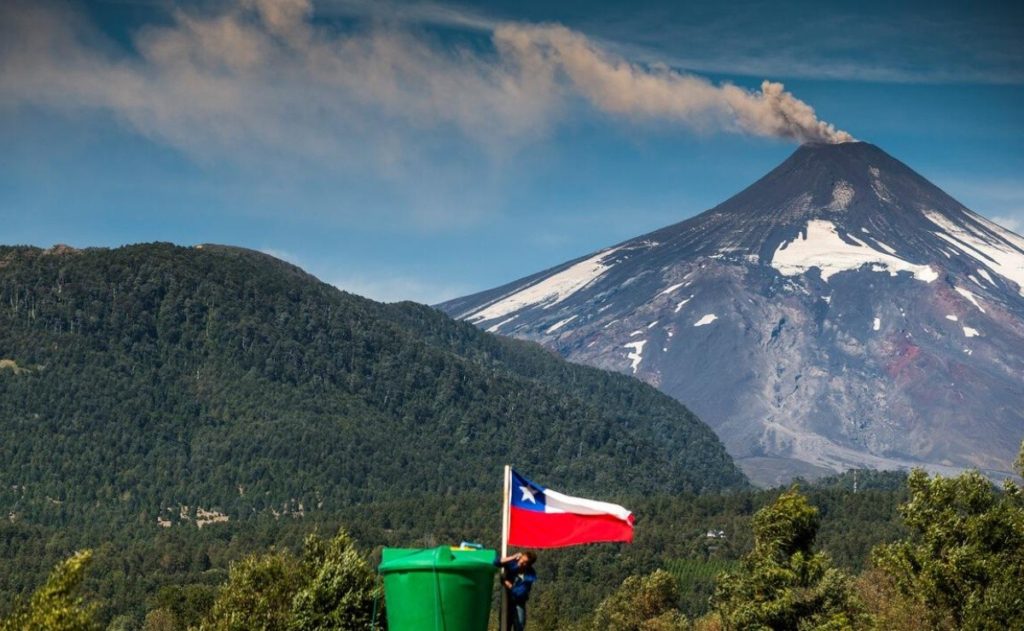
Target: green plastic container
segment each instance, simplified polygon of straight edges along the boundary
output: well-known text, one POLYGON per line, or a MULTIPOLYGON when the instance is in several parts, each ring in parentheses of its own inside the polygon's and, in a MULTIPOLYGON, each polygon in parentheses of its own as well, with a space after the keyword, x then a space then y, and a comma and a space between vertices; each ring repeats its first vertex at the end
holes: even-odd
POLYGON ((496 554, 494 550, 461 549, 444 546, 428 549, 383 548, 382 561, 378 569, 383 578, 389 631, 486 631, 492 602, 496 554))

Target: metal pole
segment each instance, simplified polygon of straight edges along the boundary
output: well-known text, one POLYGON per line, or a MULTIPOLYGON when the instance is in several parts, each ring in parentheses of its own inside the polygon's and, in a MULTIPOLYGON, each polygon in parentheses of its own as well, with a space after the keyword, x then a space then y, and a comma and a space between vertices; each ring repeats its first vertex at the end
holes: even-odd
MULTIPOLYGON (((504 559, 508 554, 508 538, 510 518, 511 469, 510 465, 504 465, 504 471, 502 524, 501 559, 504 559)), ((500 631, 507 631, 509 628, 508 611, 508 595, 500 574, 499 577, 501 592, 500 631)))

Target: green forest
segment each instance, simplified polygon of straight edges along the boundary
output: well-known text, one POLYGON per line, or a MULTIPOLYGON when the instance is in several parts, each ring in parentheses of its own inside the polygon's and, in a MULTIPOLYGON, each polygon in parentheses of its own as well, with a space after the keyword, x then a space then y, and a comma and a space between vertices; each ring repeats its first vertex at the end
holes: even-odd
POLYGON ((494 336, 416 303, 382 304, 347 294, 267 255, 228 247, 187 248, 159 244, 79 251, 0 248, 0 473, 0 505, 25 519, 47 523, 121 515, 155 523, 159 517, 179 521, 180 508, 214 510, 239 518, 278 512, 335 511, 349 504, 423 493, 451 493, 492 489, 505 461, 588 492, 618 487, 632 492, 709 491, 742 487, 747 483, 711 430, 678 402, 629 377, 567 363, 539 346, 494 336))
POLYGON ((431 547, 473 540, 493 549, 499 545, 502 464, 510 463, 540 482, 564 491, 621 503, 637 514, 634 545, 594 545, 542 553, 530 629, 673 629, 1012 628, 1021 618, 1021 494, 1014 484, 997 490, 976 474, 953 479, 863 471, 800 485, 797 491, 752 489, 710 429, 679 403, 634 379, 568 363, 533 344, 493 336, 419 304, 382 304, 346 294, 277 259, 235 247, 155 244, 111 249, 0 247, 0 629, 202 629, 254 628, 242 611, 259 611, 265 629, 360 628, 381 611, 376 568, 382 547, 431 547))
MULTIPOLYGON (((530 629, 645 631, 908 629, 1021 629, 1024 615, 1024 493, 1011 481, 998 488, 976 472, 954 478, 930 477, 919 469, 909 475, 857 472, 866 483, 854 493, 851 473, 805 487, 684 497, 637 498, 637 540, 633 545, 601 544, 541 552, 538 587, 530 605, 530 629)), ((485 522, 497 498, 480 496, 462 512, 446 512, 441 503, 370 509, 352 521, 357 529, 293 519, 284 529, 250 525, 246 545, 234 546, 243 534, 229 524, 185 529, 175 538, 136 541, 131 553, 116 547, 81 551, 60 562, 31 594, 20 597, 0 621, 0 629, 162 629, 386 629, 386 614, 380 579, 374 572, 383 543, 429 546, 473 529, 472 506, 485 522), (163 569, 140 570, 139 578, 118 574, 112 564, 128 567, 131 557, 162 557, 163 569), (406 516, 408 528, 380 528, 390 514, 406 516), (435 520, 427 535, 421 527, 435 520)), ((482 540, 495 546, 494 533, 482 540)))
MULTIPOLYGON (((254 552, 299 554, 308 534, 327 536, 346 529, 375 566, 383 546, 428 547, 471 540, 496 549, 500 543, 500 490, 485 494, 419 498, 353 506, 337 517, 293 516, 211 524, 201 528, 183 521, 165 529, 149 524, 128 525, 116 533, 101 529, 67 529, 59 527, 18 527, 18 521, 2 526, 5 583, 23 596, 45 581, 48 572, 73 550, 92 549, 91 567, 83 580, 83 589, 98 606, 97 619, 107 624, 119 618, 138 625, 153 608, 172 611, 181 628, 198 625, 213 601, 218 587, 226 580, 231 564, 254 552)), ((621 500, 638 516, 634 545, 595 545, 543 552, 538 569, 541 582, 533 612, 535 622, 551 617, 553 627, 588 613, 625 578, 665 568, 680 579, 680 606, 690 615, 705 613, 717 570, 733 567, 752 546, 751 521, 756 511, 781 492, 748 490, 721 494, 634 497, 621 500), (723 530, 722 539, 707 538, 707 532, 723 530)), ((837 486, 806 486, 805 493, 824 513, 819 543, 843 566, 855 571, 863 568, 873 544, 897 539, 903 532, 895 509, 906 494, 902 475, 860 472, 861 490, 854 495, 849 475, 837 486), (881 489, 865 481, 870 475, 884 482, 881 489)))

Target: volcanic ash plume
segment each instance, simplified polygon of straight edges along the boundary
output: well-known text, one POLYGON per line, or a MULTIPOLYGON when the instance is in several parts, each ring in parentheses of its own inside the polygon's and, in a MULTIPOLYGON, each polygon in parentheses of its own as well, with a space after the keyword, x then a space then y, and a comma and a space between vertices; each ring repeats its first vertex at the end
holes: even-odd
POLYGON ((108 41, 85 13, 64 3, 0 0, 0 108, 30 106, 89 114, 106 110, 144 135, 205 161, 239 164, 300 164, 314 172, 370 169, 389 178, 430 171, 439 164, 430 156, 481 153, 498 158, 542 137, 584 103, 610 116, 674 123, 708 133, 723 131, 804 141, 839 143, 853 138, 817 118, 813 109, 775 83, 765 82, 757 92, 657 66, 642 65, 613 55, 607 47, 563 26, 517 23, 484 25, 492 34, 494 50, 449 45, 400 23, 367 21, 347 30, 316 23, 312 0, 222 0, 215 11, 172 10, 169 22, 136 30, 124 46, 108 41))
POLYGON ((519 64, 523 75, 547 77, 554 82, 563 77, 583 96, 596 107, 608 113, 647 118, 669 118, 695 128, 710 131, 719 129, 762 136, 791 139, 801 142, 841 143, 854 140, 850 134, 818 119, 812 107, 785 91, 781 83, 763 81, 760 91, 751 91, 729 84, 717 86, 703 78, 674 71, 664 67, 641 67, 605 53, 584 36, 561 26, 510 24, 498 27, 494 34, 495 44, 503 55, 519 64))

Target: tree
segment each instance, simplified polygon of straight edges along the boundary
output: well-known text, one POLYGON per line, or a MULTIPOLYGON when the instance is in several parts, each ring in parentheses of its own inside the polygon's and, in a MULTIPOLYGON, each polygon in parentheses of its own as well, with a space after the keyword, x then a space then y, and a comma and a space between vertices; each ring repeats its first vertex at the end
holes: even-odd
POLYGON ((113 618, 107 626, 105 631, 132 631, 138 627, 136 623, 129 615, 118 615, 113 618))
POLYGON ((856 600, 848 577, 832 566, 827 554, 811 551, 819 525, 818 513, 796 489, 783 494, 772 504, 758 511, 753 518, 754 548, 743 560, 741 572, 721 576, 711 602, 726 629, 816 630, 851 629, 863 626, 866 621, 856 600))
MULTIPOLYGON (((912 499, 901 507, 902 519, 911 532, 911 538, 875 548, 873 562, 888 574, 902 594, 921 604, 933 629, 1021 629, 1024 612, 1024 496, 1020 487, 1008 481, 1001 492, 978 472, 968 472, 954 478, 930 477, 923 470, 915 470, 908 480, 912 499)), ((1024 468, 1023 447, 1017 465, 1024 468)))
POLYGON ((1019 476, 1024 477, 1024 440, 1022 440, 1019 448, 1019 452, 1014 464, 1015 470, 1019 476))
POLYGON ((678 608, 678 592, 675 577, 663 570, 657 570, 651 574, 644 576, 631 576, 625 579, 620 588, 601 602, 591 619, 584 621, 582 629, 604 629, 610 631, 682 631, 689 628, 688 622, 678 608))
POLYGON ((856 580, 857 593, 874 622, 874 627, 880 631, 894 630, 907 631, 927 631, 934 628, 929 621, 929 613, 923 604, 903 594, 896 586, 891 576, 877 568, 870 568, 862 573, 856 580))
POLYGON ((75 595, 81 584, 87 567, 92 559, 92 551, 86 550, 77 553, 57 566, 44 584, 34 592, 27 603, 15 609, 11 616, 0 622, 0 631, 89 631, 100 628, 94 618, 94 606, 86 605, 81 597, 75 595))
POLYGON ((221 588, 215 601, 209 618, 200 627, 205 631, 283 631, 288 628, 292 599, 302 584, 303 576, 302 566, 291 554, 282 552, 266 555, 251 555, 232 565, 228 580, 221 588))
POLYGON ((232 566, 227 583, 219 591, 209 618, 200 627, 205 631, 238 631, 259 629, 265 631, 303 631, 317 629, 346 631, 368 629, 376 612, 378 620, 383 620, 383 591, 367 561, 361 555, 348 533, 342 530, 333 538, 325 541, 316 535, 306 537, 302 559, 297 559, 288 552, 249 556, 232 566))
POLYGON ((370 627, 375 614, 378 620, 383 620, 383 589, 370 566, 356 548, 350 536, 344 531, 340 531, 333 539, 326 541, 314 534, 306 538, 303 563, 307 581, 293 599, 290 628, 296 631, 304 631, 318 629, 357 630, 361 631, 370 627))
POLYGON ((217 586, 202 584, 187 584, 185 585, 165 585, 158 590, 156 596, 152 601, 154 611, 161 610, 170 615, 174 623, 174 628, 186 629, 200 626, 202 622, 209 614, 217 595, 217 586))
POLYGON ((148 612, 143 625, 142 631, 176 631, 178 627, 177 621, 174 615, 166 609, 158 608, 148 612))

